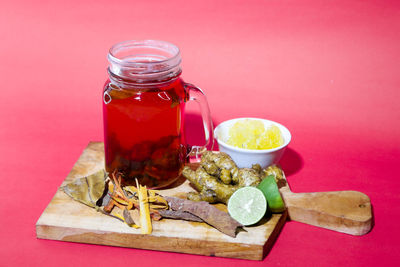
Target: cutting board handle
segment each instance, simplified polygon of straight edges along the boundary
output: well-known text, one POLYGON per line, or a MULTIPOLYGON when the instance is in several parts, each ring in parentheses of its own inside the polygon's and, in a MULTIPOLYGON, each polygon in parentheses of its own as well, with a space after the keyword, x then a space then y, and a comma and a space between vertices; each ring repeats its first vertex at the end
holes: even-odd
POLYGON ((315 192, 313 193, 294 193, 289 190, 280 190, 287 208, 290 219, 296 221, 332 230, 353 235, 363 235, 370 231, 372 224, 372 212, 370 200, 368 196, 360 192, 354 191, 315 192))

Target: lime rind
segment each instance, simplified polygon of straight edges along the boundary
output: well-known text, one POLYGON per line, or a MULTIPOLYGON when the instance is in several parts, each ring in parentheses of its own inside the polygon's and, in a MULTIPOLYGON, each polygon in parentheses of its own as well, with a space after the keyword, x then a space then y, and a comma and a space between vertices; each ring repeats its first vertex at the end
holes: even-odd
POLYGON ((267 208, 267 201, 262 191, 255 187, 243 187, 235 191, 230 198, 228 202, 228 211, 231 217, 243 225, 246 226, 255 224, 261 220, 264 216, 266 212, 267 208))
POLYGON ((269 209, 274 213, 280 213, 284 211, 285 209, 285 205, 278 188, 277 184, 273 175, 269 175, 268 177, 264 178, 261 182, 256 188, 260 189, 263 193, 268 202, 269 209))

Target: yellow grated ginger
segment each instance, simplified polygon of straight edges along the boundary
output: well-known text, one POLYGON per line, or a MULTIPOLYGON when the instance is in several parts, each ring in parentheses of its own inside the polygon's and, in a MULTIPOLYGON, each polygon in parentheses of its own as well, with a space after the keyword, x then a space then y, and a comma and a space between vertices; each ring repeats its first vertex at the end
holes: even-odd
POLYGON ((244 119, 236 122, 229 130, 229 138, 227 141, 228 144, 239 148, 260 150, 263 149, 272 149, 280 146, 284 144, 284 140, 282 134, 280 130, 276 125, 272 125, 265 129, 263 121, 248 119, 244 119))

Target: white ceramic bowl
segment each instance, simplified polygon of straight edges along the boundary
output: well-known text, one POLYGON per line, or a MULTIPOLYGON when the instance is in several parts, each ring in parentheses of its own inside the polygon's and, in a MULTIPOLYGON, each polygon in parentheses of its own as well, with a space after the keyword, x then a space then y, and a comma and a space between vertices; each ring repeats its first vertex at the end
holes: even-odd
POLYGON ((214 136, 218 143, 219 147, 219 151, 224 152, 230 155, 235 162, 239 168, 247 167, 250 168, 254 164, 259 163, 263 169, 272 164, 278 163, 291 140, 291 135, 288 129, 284 126, 276 122, 268 120, 256 118, 238 118, 222 122, 216 127, 214 131, 214 136), (277 126, 280 130, 282 134, 284 141, 283 145, 273 149, 258 150, 238 148, 227 144, 226 142, 229 137, 229 129, 239 120, 243 120, 246 119, 257 120, 263 122, 265 129, 271 125, 277 126))

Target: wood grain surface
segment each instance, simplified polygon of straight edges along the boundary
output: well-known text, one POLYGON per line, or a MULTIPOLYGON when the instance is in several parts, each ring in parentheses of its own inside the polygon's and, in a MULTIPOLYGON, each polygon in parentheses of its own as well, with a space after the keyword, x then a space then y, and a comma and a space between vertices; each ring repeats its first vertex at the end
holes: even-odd
MULTIPOLYGON (((155 250, 234 258, 257 260, 262 260, 271 248, 286 220, 288 213, 274 214, 252 227, 244 227, 244 231, 240 231, 235 238, 230 237, 221 233, 207 224, 177 220, 164 219, 153 222, 153 232, 149 235, 140 234, 140 229, 134 229, 113 218, 103 215, 95 210, 73 200, 59 189, 37 222, 36 229, 37 238, 75 242, 155 250)), ((95 172, 104 167, 104 147, 102 142, 90 142, 61 186, 75 179, 95 172)), ((162 195, 182 197, 187 192, 194 191, 187 181, 182 178, 168 189, 160 190, 162 195)))
POLYGON ((371 230, 373 223, 372 205, 368 196, 358 191, 337 191, 323 192, 301 193, 293 193, 290 188, 287 182, 279 189, 286 206, 290 220, 300 222, 335 231, 353 235, 363 235, 367 233, 371 230))

